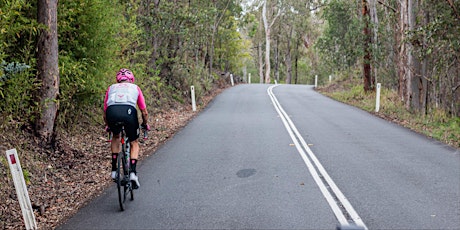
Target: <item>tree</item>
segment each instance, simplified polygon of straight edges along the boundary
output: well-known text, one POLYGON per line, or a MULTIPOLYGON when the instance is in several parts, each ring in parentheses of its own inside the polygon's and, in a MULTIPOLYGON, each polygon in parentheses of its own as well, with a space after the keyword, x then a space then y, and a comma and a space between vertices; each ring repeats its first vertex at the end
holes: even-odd
POLYGON ((418 2, 415 0, 400 0, 400 14, 401 36, 403 39, 401 40, 400 61, 399 59, 400 65, 400 89, 399 93, 405 104, 406 110, 414 110, 418 111, 422 109, 426 96, 423 98, 423 92, 427 89, 422 87, 427 84, 422 83, 421 73, 421 64, 416 54, 417 50, 417 43, 423 42, 411 34, 411 31, 415 31, 417 26, 416 18, 419 11, 418 2))
POLYGON ((355 66, 358 61, 363 55, 363 49, 362 40, 363 42, 362 21, 358 17, 359 11, 357 10, 360 2, 352 1, 331 0, 321 12, 321 17, 325 20, 326 25, 321 36, 315 44, 322 56, 325 65, 330 65, 330 68, 340 71, 346 70, 355 66))
POLYGON ((276 7, 276 5, 271 5, 271 11, 275 10, 275 8, 277 8, 277 12, 275 16, 269 22, 270 18, 267 17, 267 1, 270 1, 268 0, 264 0, 263 5, 262 17, 265 31, 265 46, 266 44, 265 53, 265 64, 266 68, 265 75, 265 83, 270 83, 270 70, 271 72, 270 63, 270 52, 271 32, 271 28, 275 22, 277 18, 281 13, 281 8, 280 6, 276 7))
MULTIPOLYGON (((209 64, 209 74, 211 75, 213 67, 215 43, 215 38, 218 32, 219 25, 221 24, 222 19, 226 14, 227 9, 231 0, 227 0, 224 7, 223 8, 220 13, 218 12, 214 15, 214 20, 212 25, 211 42, 209 52, 210 59, 209 64)), ((219 10, 219 9, 217 5, 217 1, 216 0, 214 8, 217 10, 219 10)))
POLYGON ((40 108, 36 124, 36 132, 46 144, 50 144, 53 140, 55 122, 59 106, 57 99, 59 94, 59 80, 58 55, 58 44, 57 21, 57 8, 58 0, 38 0, 38 23, 45 25, 45 29, 42 29, 38 39, 37 70, 39 78, 41 81, 41 89, 39 94, 40 108))
POLYGON ((363 51, 364 49, 363 68, 364 89, 367 93, 368 92, 372 90, 375 84, 374 79, 372 76, 371 65, 372 58, 371 51, 371 42, 372 44, 369 25, 370 23, 369 9, 368 2, 367 0, 362 0, 362 10, 364 25, 363 31, 364 41, 363 46, 364 44, 363 51))
POLYGON ((292 81, 296 82, 298 73, 298 65, 299 57, 304 55, 309 43, 308 38, 313 32, 310 20, 311 11, 310 8, 311 1, 284 0, 284 6, 285 10, 282 15, 278 23, 280 28, 279 35, 281 43, 280 48, 280 52, 283 53, 283 61, 286 77, 285 82, 290 85, 292 81), (303 43, 303 47, 299 45, 303 43))

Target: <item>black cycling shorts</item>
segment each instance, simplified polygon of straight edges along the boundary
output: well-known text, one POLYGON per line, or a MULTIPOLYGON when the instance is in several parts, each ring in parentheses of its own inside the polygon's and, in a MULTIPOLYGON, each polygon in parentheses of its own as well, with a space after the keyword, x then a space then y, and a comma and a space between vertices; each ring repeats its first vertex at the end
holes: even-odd
POLYGON ((130 142, 138 139, 140 134, 138 117, 136 108, 132 106, 128 105, 112 105, 107 108, 106 113, 106 117, 108 125, 110 129, 114 135, 118 135, 121 131, 124 125, 125 132, 130 142))

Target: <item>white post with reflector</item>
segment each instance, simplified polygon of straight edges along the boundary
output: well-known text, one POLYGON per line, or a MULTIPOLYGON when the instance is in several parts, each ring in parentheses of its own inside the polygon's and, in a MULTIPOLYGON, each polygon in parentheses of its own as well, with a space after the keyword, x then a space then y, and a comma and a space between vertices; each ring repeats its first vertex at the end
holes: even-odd
POLYGON ((381 83, 377 83, 376 96, 376 103, 375 112, 379 112, 380 106, 380 99, 381 87, 381 83))
POLYGON ((318 84, 318 75, 315 75, 315 88, 317 88, 318 84))
POLYGON ((231 85, 234 86, 234 81, 233 74, 230 74, 231 85))
POLYGON ((248 76, 248 84, 251 84, 251 73, 249 73, 248 76))
POLYGON ((192 106, 192 110, 195 111, 196 111, 196 105, 195 94, 195 90, 194 86, 191 86, 191 94, 192 106))
POLYGON ((25 223, 26 229, 37 229, 37 225, 32 207, 28 193, 23 173, 18 156, 16 149, 6 150, 6 155, 9 165, 17 195, 20 205, 25 223))

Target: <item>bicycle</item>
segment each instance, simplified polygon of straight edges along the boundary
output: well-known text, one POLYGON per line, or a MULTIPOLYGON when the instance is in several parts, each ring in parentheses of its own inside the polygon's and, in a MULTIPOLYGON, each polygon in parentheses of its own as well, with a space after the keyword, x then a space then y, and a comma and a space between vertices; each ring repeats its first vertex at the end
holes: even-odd
MULTIPOLYGON (((126 201, 127 195, 130 195, 130 201, 134 200, 134 189, 131 181, 129 177, 130 173, 130 143, 124 129, 124 125, 125 124, 121 123, 116 124, 122 126, 121 137, 121 142, 122 148, 118 155, 117 160, 116 177, 112 180, 117 184, 118 198, 121 212, 125 210, 124 202, 126 201)), ((143 134, 144 140, 147 139, 147 130, 143 129, 143 134)), ((113 140, 112 139, 112 134, 110 131, 109 136, 109 141, 113 140)))

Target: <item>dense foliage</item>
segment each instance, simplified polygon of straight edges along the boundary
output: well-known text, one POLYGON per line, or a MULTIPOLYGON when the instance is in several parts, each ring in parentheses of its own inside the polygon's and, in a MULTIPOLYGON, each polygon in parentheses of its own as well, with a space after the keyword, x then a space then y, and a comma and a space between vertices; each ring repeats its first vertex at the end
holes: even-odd
MULTIPOLYGON (((362 76, 362 63, 371 63, 373 77, 385 87, 398 90, 408 109, 428 114, 431 109, 440 108, 457 117, 460 109, 459 55, 460 51, 459 1, 412 0, 413 21, 402 21, 407 12, 401 3, 406 1, 387 0, 383 1, 309 0, 300 1, 288 0, 245 1, 225 0, 216 1, 102 0, 59 0, 58 15, 60 89, 59 102, 59 123, 72 125, 76 117, 100 107, 105 88, 113 82, 113 75, 119 67, 133 68, 138 83, 144 88, 149 96, 148 103, 155 107, 167 106, 174 101, 187 102, 190 85, 195 85, 198 98, 211 89, 212 84, 226 72, 232 72, 246 79, 252 73, 252 81, 257 83, 268 64, 272 67, 271 78, 279 82, 312 84, 314 75, 319 75, 321 84, 330 75, 362 76), (262 58, 267 40, 262 20, 262 6, 265 1, 268 7, 266 15, 271 23, 270 57, 269 64, 262 58), (368 22, 372 32, 371 55, 369 60, 363 59, 365 48, 363 31, 368 22), (374 13, 370 18, 362 13, 364 3, 374 13), (412 92, 418 80, 424 90, 412 92)), ((16 124, 33 122, 37 111, 37 90, 40 84, 36 76, 37 37, 42 26, 37 23, 37 1, 13 0, 0 0, 0 63, 1 115, 16 124)))
POLYGON ((385 87, 398 91, 399 95, 407 110, 427 115, 437 109, 445 111, 454 117, 459 116, 460 112, 460 38, 460 18, 459 13, 460 5, 459 1, 441 1, 429 0, 399 1, 393 0, 379 1, 373 0, 359 1, 329 0, 321 13, 321 18, 325 21, 326 25, 321 36, 316 43, 316 47, 321 55, 322 63, 332 70, 338 70, 337 75, 345 75, 350 72, 355 76, 354 72, 362 73, 362 65, 367 62, 371 64, 373 77, 385 87), (370 27, 372 40, 370 47, 366 47, 365 37, 363 37, 363 30, 367 23, 370 27), (367 48, 372 50, 369 59, 363 58, 363 51, 367 48), (371 12, 368 16, 363 14, 364 9, 371 12))
MULTIPOLYGON (((233 1, 161 1, 133 0, 64 0, 58 2, 58 32, 60 85, 58 122, 62 125, 73 125, 79 116, 87 114, 100 108, 106 87, 114 81, 114 75, 120 67, 132 68, 136 76, 136 80, 144 89, 149 104, 156 107, 167 106, 173 99, 182 102, 188 99, 190 85, 195 85, 198 98, 210 90, 214 81, 220 77, 220 71, 234 71, 242 65, 242 57, 248 56, 247 52, 241 50, 247 49, 237 30, 238 23, 236 19, 241 11, 239 5, 233 1)), ((0 9, 0 63, 1 115, 8 118, 2 122, 22 124, 32 123, 37 112, 37 92, 40 84, 36 72, 37 40, 39 31, 42 26, 37 23, 37 1, 13 0, 1 0, 0 9), (15 71, 11 71, 11 65, 15 65, 15 71)))
POLYGON ((332 0, 324 10, 322 16, 328 20, 321 37, 317 40, 316 47, 321 51, 323 63, 334 69, 342 70, 354 67, 363 55, 362 38, 362 24, 357 13, 356 1, 344 1, 332 0))

